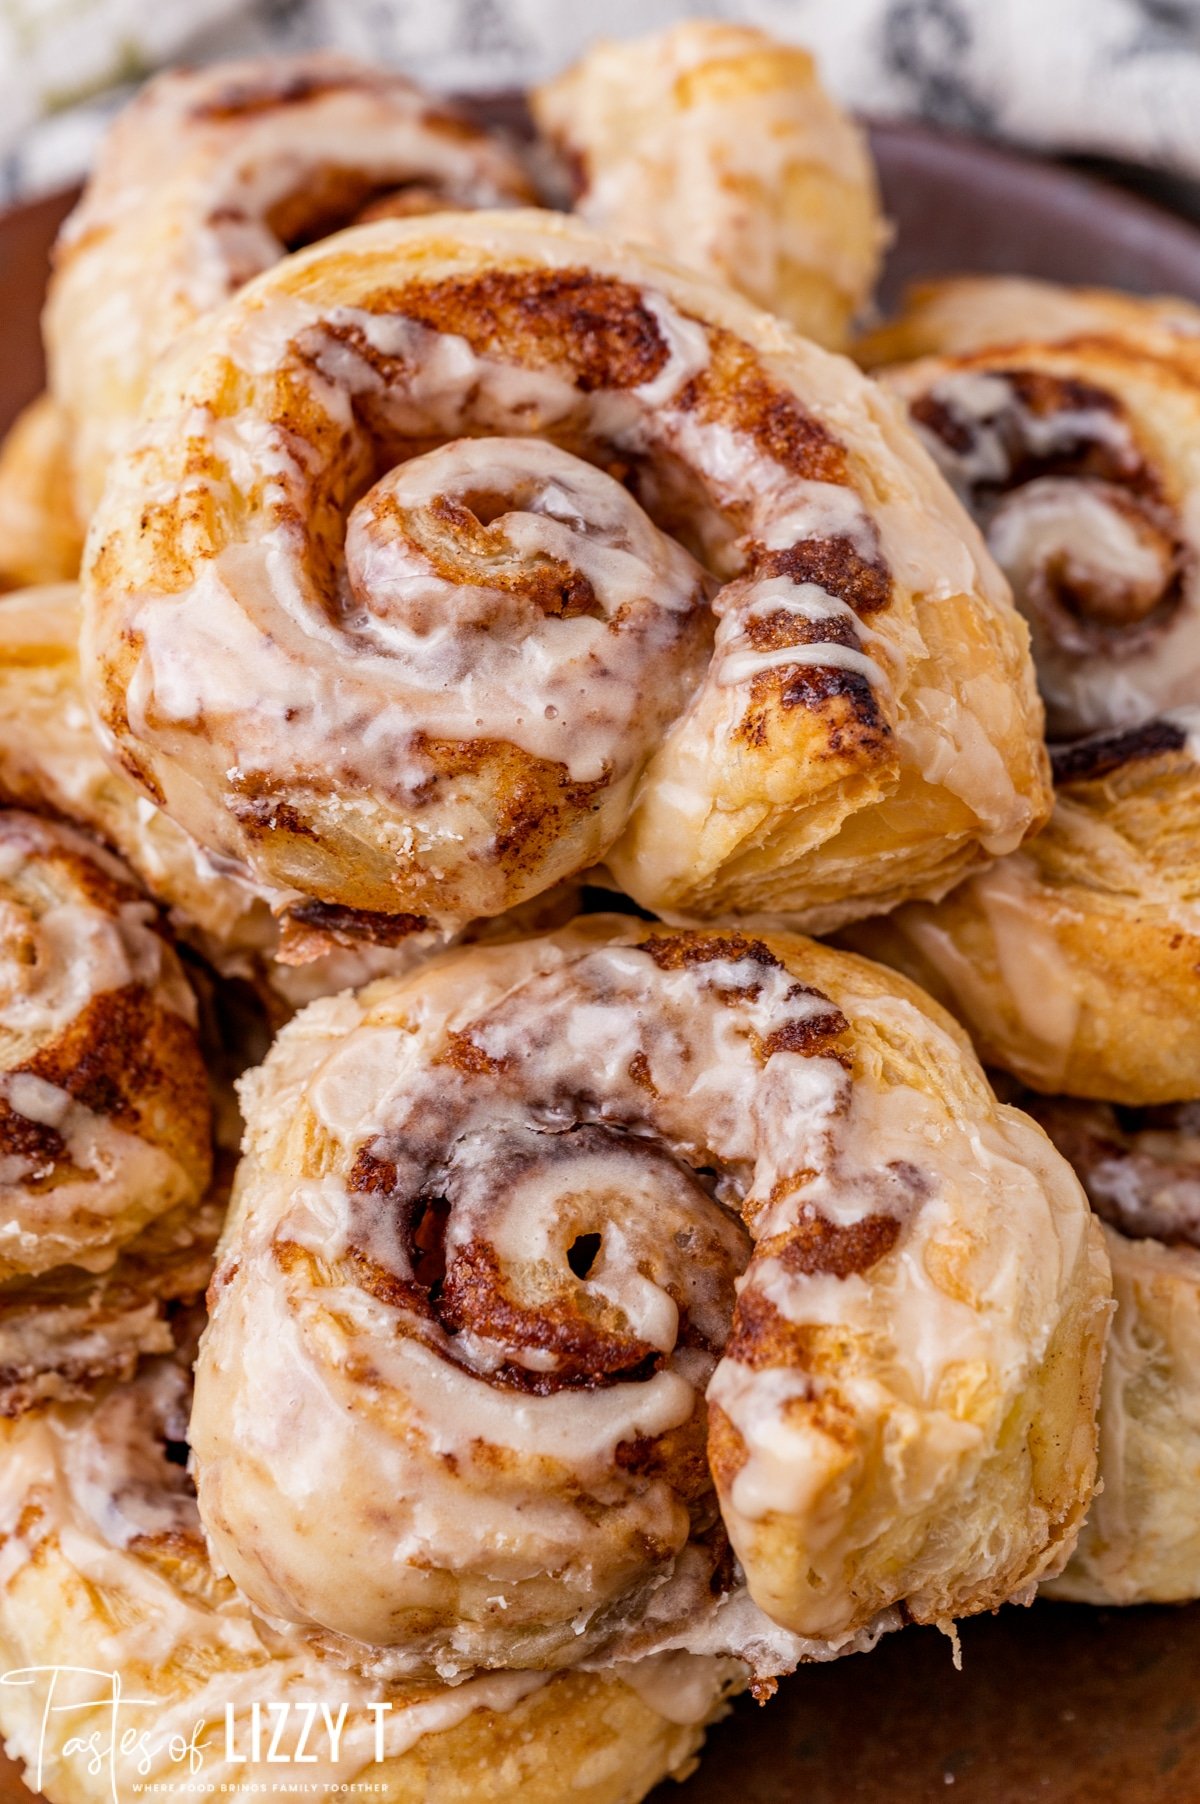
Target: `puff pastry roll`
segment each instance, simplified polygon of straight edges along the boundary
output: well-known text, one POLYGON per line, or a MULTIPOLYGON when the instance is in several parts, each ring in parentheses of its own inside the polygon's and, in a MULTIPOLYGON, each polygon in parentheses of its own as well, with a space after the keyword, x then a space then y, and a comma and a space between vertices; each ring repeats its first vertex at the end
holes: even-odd
POLYGON ((945 473, 975 514, 1027 617, 1051 733, 1062 737, 1139 723, 1165 710, 1192 704, 1200 690, 1200 567, 1195 540, 1200 503, 1200 308, 982 277, 919 291, 910 313, 867 345, 871 354, 919 349, 931 353, 884 373, 945 473))
POLYGON ((45 394, 22 411, 0 445, 0 588, 55 582, 78 575, 83 538, 74 512, 66 426, 60 411, 45 394))
POLYGON ((196 1035, 196 1000, 148 902, 119 862, 74 831, 10 809, 0 818, 0 1280, 39 1274, 66 1262, 96 1271, 111 1263, 118 1248, 153 1218, 203 1195, 210 1173, 210 1117, 206 1077, 196 1035))
POLYGON ((1075 1167, 1105 1225, 1117 1306, 1105 1359, 1101 1409, 1100 1468, 1102 1482, 1070 1564, 1047 1588, 1052 1595, 1093 1603, 1177 1602, 1200 1597, 1200 1103, 1133 1111, 1063 1098, 1030 1098, 1028 1106, 1075 1167))
POLYGON ((103 485, 108 461, 135 418, 153 361, 182 330, 280 257, 363 217, 463 207, 524 204, 534 197, 522 164, 505 144, 401 76, 330 52, 166 73, 147 83, 118 119, 103 145, 84 195, 60 234, 44 325, 51 392, 69 426, 78 515, 88 521, 103 485))
POLYGON ((737 1656, 763 1685, 801 1661, 855 1646, 901 1618, 935 1622, 998 1605, 1064 1563, 1093 1489, 1095 1400, 1109 1281, 1098 1230, 1071 1170, 1027 1117, 997 1105, 960 1031, 917 990, 875 966, 794 936, 675 930, 621 917, 591 916, 551 936, 449 954, 415 978, 316 1003, 293 1020, 243 1087, 248 1136, 198 1362, 191 1440, 201 1514, 215 1559, 263 1612, 378 1649, 387 1667, 416 1673, 574 1665, 675 1648, 737 1656))
POLYGON ((135 446, 116 462, 91 541, 85 580, 85 683, 114 752, 145 793, 207 850, 270 889, 297 891, 325 906, 454 922, 498 913, 605 858, 622 889, 653 911, 705 917, 760 909, 822 929, 915 894, 940 893, 980 858, 1012 849, 1049 805, 1041 721, 1023 625, 971 525, 888 399, 866 380, 727 292, 553 215, 527 211, 379 222, 297 254, 245 290, 161 363, 135 446))
POLYGON ((746 26, 691 20, 635 42, 598 42, 573 68, 529 96, 535 120, 564 163, 576 213, 589 223, 623 238, 648 243, 739 290, 821 344, 837 350, 845 346, 851 321, 871 297, 886 239, 874 169, 864 135, 823 88, 809 53, 746 26))
POLYGON ((28 1783, 56 1804, 106 1804, 143 1786, 214 1788, 235 1801, 260 1795, 287 1773, 328 1797, 355 1783, 391 1804, 562 1804, 636 1804, 662 1777, 687 1771, 709 1721, 740 1681, 730 1661, 671 1655, 604 1672, 486 1674, 454 1686, 394 1680, 333 1657, 321 1640, 263 1624, 209 1561, 185 1468, 189 1381, 180 1365, 165 1359, 148 1364, 130 1384, 109 1386, 94 1405, 59 1405, 0 1427, 0 1666, 0 1725, 9 1754, 24 1763, 28 1783), (109 1673, 121 1676, 120 1740, 111 1763, 88 1758, 93 1736, 107 1746, 113 1713, 109 1673), (64 1667, 47 1711, 48 1667, 64 1667), (257 1707, 266 1726, 254 1750, 253 1713, 257 1707), (266 1759, 273 1730, 275 1765, 266 1759))
POLYGON ((1009 1071, 1035 1089, 1134 1105, 1189 1100, 1200 1084, 1200 761, 1197 714, 1181 711, 1125 732, 1098 735, 1055 750, 1057 801, 1047 828, 1018 852, 971 878, 937 905, 915 904, 848 930, 846 942, 915 978, 965 1023, 984 1062, 1009 1071))

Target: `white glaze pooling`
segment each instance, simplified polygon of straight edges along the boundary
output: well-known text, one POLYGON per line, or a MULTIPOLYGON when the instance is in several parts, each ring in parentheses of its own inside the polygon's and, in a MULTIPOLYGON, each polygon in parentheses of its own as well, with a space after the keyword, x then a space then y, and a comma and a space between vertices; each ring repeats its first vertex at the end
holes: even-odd
MULTIPOLYGON (((855 1077, 829 1052, 841 1019, 826 997, 802 983, 804 942, 786 942, 788 961, 736 935, 663 937, 634 923, 594 918, 537 942, 451 955, 413 981, 315 1005, 293 1023, 246 1089, 249 1165, 200 1362, 193 1432, 202 1510, 215 1554, 263 1609, 390 1647, 390 1661, 448 1673, 482 1663, 551 1665, 690 1644, 710 1554, 702 1531, 715 1500, 680 1487, 705 1384, 740 1438, 742 1466, 719 1500, 758 1604, 799 1640, 773 1640, 757 1615, 752 1647, 704 1639, 700 1651, 736 1654, 767 1675, 806 1657, 805 1639, 842 1645, 897 1598, 879 1592, 865 1617, 834 1576, 847 1549, 864 1562, 910 1508, 937 1525, 992 1455, 998 1421, 1041 1366, 1068 1277, 1086 1257, 1088 1214, 1077 1187, 1055 1188, 1041 1150, 988 1105, 959 1114, 874 1067, 855 1077), (734 1278, 743 1267, 742 1298, 762 1297, 791 1322, 855 1349, 844 1393, 865 1421, 855 1474, 834 1479, 839 1449, 793 1410, 821 1381, 780 1353, 762 1363, 724 1354, 734 1278), (804 1582, 777 1597, 756 1542, 780 1514, 823 1573, 818 1598, 804 1582), (415 1198, 445 1198, 444 1279, 432 1305, 411 1234, 415 1198), (816 1233, 850 1245, 883 1217, 892 1229, 848 1276, 788 1261, 816 1233), (876 1427, 893 1411, 905 1424, 895 1481, 866 1477, 876 1427), (315 1545, 302 1529, 345 1472, 338 1482, 338 1536, 315 1545), (571 1255, 591 1238, 590 1262, 580 1277, 571 1255), (600 1384, 574 1388, 579 1359, 600 1384), (726 1207, 748 1224, 755 1254, 726 1207)), ((965 1055, 911 1003, 858 994, 841 972, 862 1026, 901 1045, 926 1038, 953 1064, 965 1055)))

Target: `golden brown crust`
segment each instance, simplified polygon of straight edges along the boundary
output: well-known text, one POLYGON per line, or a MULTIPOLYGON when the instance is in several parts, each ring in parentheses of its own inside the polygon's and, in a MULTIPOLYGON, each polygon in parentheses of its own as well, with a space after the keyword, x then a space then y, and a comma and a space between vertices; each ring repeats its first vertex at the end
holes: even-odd
MULTIPOLYGON (((1043 815, 1045 768, 1022 634, 996 576, 931 468, 875 391, 741 304, 645 253, 626 252, 550 216, 489 214, 375 225, 305 253, 265 277, 161 369, 143 445, 116 472, 90 558, 88 660, 92 695, 133 778, 204 843, 245 863, 264 881, 352 909, 456 917, 495 912, 606 853, 619 882, 647 907, 702 916, 762 909, 823 926, 916 892, 940 891, 981 854, 1015 844, 1043 815), (610 582, 604 620, 570 606, 558 621, 534 605, 545 575, 529 534, 549 503, 513 501, 513 464, 531 429, 588 460, 553 451, 556 488, 570 482, 644 551, 650 575, 610 582), (428 631, 450 601, 421 547, 446 526, 443 499, 488 457, 536 575, 533 601, 473 577, 453 590, 462 637, 428 631), (258 549, 276 532, 304 603, 282 632, 258 549), (727 580, 714 603, 715 645, 704 672, 706 612, 667 527, 727 580), (235 660, 183 644, 221 618, 221 643, 244 647, 235 660), (576 646, 588 646, 587 710, 569 700, 576 646), (525 613, 510 656, 544 658, 519 686, 499 662, 525 613), (315 693, 296 674, 316 657, 340 675, 315 693), (236 691, 250 668, 275 698, 267 710, 236 691), (596 463, 625 477, 662 525, 594 470, 596 463), (287 767, 265 722, 273 709, 287 712, 287 767), (392 572, 420 571, 431 597, 419 603, 392 572), (397 539, 395 497, 420 528, 397 539), (493 632, 477 646, 472 623, 485 604, 493 632), (409 451, 457 441, 395 466, 409 451), (260 446, 249 467, 237 445, 260 446)), ((589 534, 575 534, 571 555, 582 574, 599 553, 589 534)))
POLYGON ((1095 288, 1071 288, 1021 277, 987 275, 944 278, 910 286, 898 315, 860 337, 853 353, 869 370, 904 364, 930 356, 955 357, 1031 341, 1046 343, 1093 336, 1124 338, 1145 344, 1147 339, 1170 355, 1177 355, 1200 330, 1200 307, 1177 296, 1148 297, 1095 288))
MULTIPOLYGON (((54 585, 0 596, 0 799, 85 829, 117 852, 168 915, 172 931, 224 975, 251 983, 275 1021, 315 998, 409 966, 442 944, 442 937, 418 917, 378 916, 299 901, 277 920, 264 894, 207 858, 185 832, 145 798, 126 775, 106 762, 87 714, 79 670, 80 611, 77 585, 54 585)), ((575 911, 575 897, 564 888, 539 898, 525 927, 556 924, 575 911)), ((497 932, 514 926, 505 922, 492 924, 497 932)), ((489 931, 485 922, 468 931, 489 931)))
POLYGON ((1066 747, 1055 759, 1062 776, 1050 824, 1019 852, 969 880, 938 904, 915 904, 848 930, 847 942, 918 980, 966 1024, 984 1061, 1015 1074, 1035 1089, 1134 1105, 1191 1100, 1200 1075, 1200 782, 1191 715, 1175 715, 1135 730, 1098 736, 1066 747))

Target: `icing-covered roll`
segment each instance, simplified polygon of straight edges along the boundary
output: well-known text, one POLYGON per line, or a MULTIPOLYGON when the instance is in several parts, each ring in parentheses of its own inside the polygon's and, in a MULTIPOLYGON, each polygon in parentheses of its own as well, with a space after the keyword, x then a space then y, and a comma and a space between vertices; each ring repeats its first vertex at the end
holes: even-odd
POLYGON ((738 299, 651 255, 607 243, 569 220, 527 211, 379 222, 298 254, 251 285, 161 363, 136 442, 115 465, 91 541, 85 584, 85 678, 95 710, 125 769, 200 845, 267 884, 346 909, 454 920, 496 914, 604 857, 625 891, 656 912, 709 916, 758 909, 824 928, 915 894, 940 893, 981 857, 1009 850, 1043 819, 1049 793, 1024 627, 971 525, 888 400, 869 382, 738 299))
POLYGON ((83 540, 72 499, 67 432, 62 414, 45 394, 21 411, 0 445, 0 588, 55 582, 77 576, 83 540))
POLYGON ((1035 1089, 1136 1105, 1189 1100, 1200 1085, 1200 760, 1195 711, 1179 711, 1124 732, 1097 735, 1055 750, 1056 802, 1049 824, 1037 837, 934 904, 915 903, 847 930, 847 943, 913 977, 965 1023, 984 1062, 1013 1073, 1035 1089))
POLYGON ((851 321, 871 297, 886 237, 873 166, 865 137, 822 86, 809 53, 747 26, 692 20, 633 42, 598 42, 575 67, 530 94, 534 119, 563 160, 575 212, 588 223, 623 238, 648 243, 739 290, 814 340, 836 350, 845 345, 851 321))
POLYGON ((62 228, 44 323, 51 391, 69 426, 78 514, 87 521, 101 492, 110 458, 136 416, 154 360, 178 333, 287 253, 365 217, 475 206, 520 205, 534 198, 524 168, 502 141, 397 74, 328 51, 165 73, 145 85, 117 120, 102 147, 82 200, 62 228))
POLYGON ((1070 1564, 1047 1588, 1054 1595, 1092 1603, 1177 1602, 1200 1597, 1200 1103, 1134 1111, 1059 1098, 1029 1098, 1027 1105, 1076 1169, 1105 1228, 1117 1305, 1105 1360, 1101 1403, 1100 1486, 1070 1564))
POLYGON ((108 1804, 146 1787, 208 1789, 244 1801, 286 1780, 329 1796, 355 1785, 393 1804, 436 1799, 439 1804, 633 1804, 669 1773, 683 1777, 710 1721, 741 1682, 740 1669, 727 1660, 672 1654, 606 1672, 487 1674, 454 1686, 387 1679, 334 1655, 325 1641, 262 1623, 209 1561, 185 1468, 189 1384, 181 1365, 164 1359, 148 1364, 130 1384, 110 1386, 93 1405, 56 1406, 0 1427, 0 1718, 8 1754, 24 1763, 28 1784, 56 1804, 108 1804), (114 1673, 120 1681, 118 1736, 112 1737, 114 1673), (113 1740, 111 1758, 97 1758, 93 1747, 113 1740))
POLYGON ((1163 711, 1195 702, 1200 684, 1200 308, 997 278, 976 278, 920 290, 908 315, 867 343, 869 356, 927 353, 884 374, 943 470, 974 513, 1030 624, 1035 658, 1052 734, 1060 737, 1137 724, 1163 711))
POLYGON ((145 1224, 179 1205, 199 1203, 210 1176, 210 1113, 206 1074, 196 1034, 196 1000, 148 901, 120 862, 76 832, 17 811, 0 811, 0 1281, 40 1274, 64 1263, 101 1271, 145 1224))
POLYGON ((995 1606, 1062 1566, 1093 1490, 1095 1403, 1109 1283, 1098 1231, 1071 1170, 1026 1116, 998 1106, 958 1029, 914 988, 865 962, 793 936, 679 930, 596 915, 548 937, 449 954, 414 979, 315 1004, 292 1021, 243 1088, 248 1136, 198 1362, 192 1443, 201 1512, 214 1557, 260 1610, 375 1649, 389 1669, 417 1672, 564 1666, 674 1647, 737 1656, 762 1684, 801 1661, 855 1646, 901 1618, 939 1621, 995 1606))

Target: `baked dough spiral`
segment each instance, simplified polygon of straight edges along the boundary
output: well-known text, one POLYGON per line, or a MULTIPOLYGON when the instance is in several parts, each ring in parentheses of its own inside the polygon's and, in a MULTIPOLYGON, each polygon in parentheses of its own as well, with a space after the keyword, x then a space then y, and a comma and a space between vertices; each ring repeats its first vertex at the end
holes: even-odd
POLYGON ((687 931, 599 915, 541 939, 451 953, 413 979, 314 1004, 288 1026, 243 1089, 248 1138, 197 1367, 192 1443, 201 1512, 214 1557, 260 1610, 375 1647, 401 1671, 560 1666, 668 1646, 738 1655, 763 1681, 905 1615, 925 1622, 992 1607, 1062 1565, 1092 1493, 1095 1400, 1109 1283, 1096 1227, 1071 1171, 1027 1118, 997 1106, 959 1031, 914 988, 856 959, 794 936, 687 931))
POLYGON ((196 1036, 196 1001, 148 901, 122 865, 79 833, 17 811, 3 811, 0 825, 0 1281, 38 1274, 65 1263, 99 1271, 148 1222, 176 1206, 200 1201, 210 1176, 210 1115, 206 1076, 196 1036))
POLYGON ((154 360, 181 331, 290 250, 378 212, 525 204, 534 196, 521 162, 504 144, 401 76, 330 52, 164 73, 143 87, 105 139, 82 200, 62 229, 44 323, 51 391, 69 427, 79 516, 89 520, 113 455, 136 416, 154 360))
POLYGON ((1105 1225, 1117 1306, 1106 1354, 1101 1401, 1100 1470, 1102 1483, 1069 1566, 1047 1589, 1054 1595, 1091 1603, 1179 1602, 1200 1596, 1200 1103, 1135 1111, 1061 1098, 1030 1098, 1028 1106, 1075 1167, 1105 1225))
POLYGON ((868 382, 737 299, 646 253, 607 244, 572 222, 529 211, 379 222, 298 254, 247 288, 161 364, 136 445, 115 465, 92 538, 85 583, 85 679, 124 768, 199 843, 270 885, 344 908, 454 920, 497 913, 603 856, 625 892, 654 911, 707 916, 761 910, 823 928, 915 893, 939 893, 981 856, 1008 850, 1041 820, 1047 803, 1040 720, 1022 624, 974 532, 889 402, 868 382))
POLYGON ((1180 711, 1131 730, 1094 736, 1056 750, 1057 800, 1048 826, 1022 849, 968 880, 938 904, 914 904, 847 930, 847 943, 914 978, 964 1022, 984 1062, 1011 1072, 1035 1089, 1134 1105, 1188 1101, 1200 1085, 1200 766, 1196 712, 1180 711))
POLYGON ((60 412, 45 394, 21 411, 0 446, 0 588, 55 582, 78 576, 83 536, 74 513, 66 427, 60 412))
POLYGON ((1088 291, 1057 290, 1030 283, 978 279, 920 290, 909 315, 869 346, 870 355, 917 346, 934 353, 885 373, 939 464, 979 520, 1030 624, 1035 658, 1052 734, 1061 737, 1138 724, 1158 713, 1195 702, 1200 680, 1200 308, 1088 291))
POLYGON ((162 1359, 146 1365, 131 1384, 110 1386, 93 1405, 58 1406, 0 1428, 0 1723, 8 1750, 55 1804, 107 1804, 141 1786, 216 1788, 236 1801, 263 1794, 282 1772, 265 1757, 280 1705, 292 1706, 277 1751, 292 1758, 283 1775, 331 1795, 356 1782, 391 1804, 562 1804, 634 1804, 668 1773, 683 1777, 710 1721, 742 1679, 732 1662, 677 1654, 604 1673, 488 1674, 453 1687, 387 1680, 335 1659, 318 1639, 266 1626, 210 1565, 184 1468, 189 1384, 181 1366, 162 1359), (111 1677, 115 1671, 123 1684, 118 1727, 130 1733, 112 1761, 89 1759, 92 1738, 107 1748, 112 1724, 111 1677), (257 1759, 252 1754, 250 1713, 258 1704, 267 1724, 257 1759), (67 1709, 45 1712, 51 1667, 62 1667, 52 1702, 67 1709), (341 1730, 335 1745, 319 1712, 323 1704, 341 1730), (234 1746, 226 1739, 226 1705, 233 1711, 234 1746), (316 1718, 301 1740, 305 1711, 316 1718))
POLYGON ((843 349, 851 321, 871 297, 886 237, 872 161, 864 136, 822 86, 809 53, 749 27, 690 20, 638 41, 595 43, 577 66, 530 94, 534 119, 564 161, 575 212, 588 223, 622 238, 647 243, 728 284, 828 348, 843 349))

